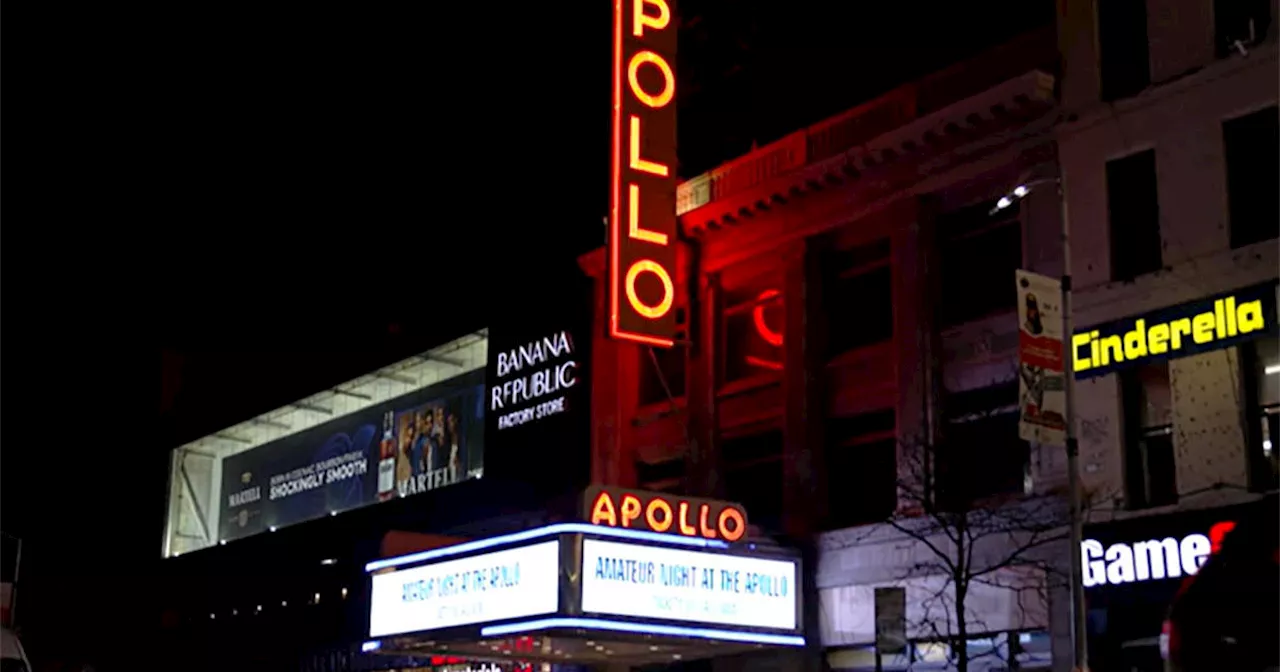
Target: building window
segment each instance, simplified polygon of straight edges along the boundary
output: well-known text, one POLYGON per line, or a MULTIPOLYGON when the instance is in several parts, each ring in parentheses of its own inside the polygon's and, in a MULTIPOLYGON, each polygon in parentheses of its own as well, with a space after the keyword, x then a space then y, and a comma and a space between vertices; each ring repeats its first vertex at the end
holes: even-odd
POLYGON ((1265 109, 1223 122, 1224 149, 1226 165, 1231 248, 1237 248, 1280 237, 1280 204, 1276 197, 1276 187, 1280 182, 1280 108, 1272 106, 1265 109))
POLYGON ((641 460, 636 461, 637 482, 640 488, 644 490, 673 493, 677 493, 681 491, 686 469, 685 457, 681 455, 673 458, 655 462, 648 462, 641 460))
POLYGON ((895 511, 897 503, 897 446, 894 411, 890 410, 856 416, 828 419, 826 460, 829 528, 836 529, 885 520, 895 511))
POLYGON ((1272 21, 1270 0, 1214 0, 1213 6, 1214 14, 1215 44, 1218 58, 1222 58, 1234 53, 1247 52, 1247 47, 1262 42, 1268 33, 1272 21))
POLYGON ((649 346, 641 346, 639 363, 640 377, 639 402, 641 406, 652 404, 668 403, 685 395, 686 387, 686 366, 687 348, 678 342, 688 338, 688 322, 686 309, 682 307, 676 309, 677 332, 675 336, 677 344, 670 348, 652 348, 652 356, 649 351, 649 346))
POLYGON ((1112 280, 1124 282, 1162 268, 1162 260, 1155 158, 1155 150, 1146 150, 1126 157, 1110 161, 1106 165, 1107 198, 1111 248, 1112 280))
POLYGON ((781 529, 783 498, 783 435, 781 430, 773 429, 764 432, 722 440, 721 447, 725 493, 728 500, 742 505, 747 509, 750 521, 764 529, 781 529))
POLYGON ((1120 373, 1120 379, 1124 419, 1125 449, 1124 472, 1127 504, 1130 509, 1139 509, 1175 503, 1178 499, 1172 430, 1172 391, 1168 362, 1159 362, 1126 370, 1120 373))
POLYGON ((938 503, 945 508, 965 508, 982 499, 1028 492, 1029 444, 1018 437, 1018 385, 1016 380, 974 390, 949 394, 944 403, 946 422, 935 456, 938 503))
POLYGON ((1101 99, 1108 102, 1136 95, 1150 84, 1149 47, 1147 25, 1146 0, 1106 0, 1097 3, 1098 38, 1100 54, 1101 99))
POLYGON ((828 341, 828 354, 832 356, 889 339, 893 333, 892 279, 889 240, 885 239, 868 245, 832 253, 828 257, 824 299, 829 328, 828 341))
POLYGON ((1251 489, 1261 491, 1269 491, 1280 487, 1280 343, 1275 338, 1267 337, 1240 347, 1241 358, 1244 372, 1245 401, 1251 489))
POLYGON ((729 383, 750 378, 777 376, 783 368, 783 351, 784 308, 780 274, 770 274, 736 289, 726 291, 723 313, 722 346, 723 355, 721 372, 722 382, 729 383))
POLYGON ((1014 279, 1016 270, 1022 267, 1022 237, 1019 202, 995 211, 994 200, 940 215, 937 224, 939 232, 942 282, 940 312, 943 326, 952 326, 990 315, 1015 310, 1017 294, 1014 279))

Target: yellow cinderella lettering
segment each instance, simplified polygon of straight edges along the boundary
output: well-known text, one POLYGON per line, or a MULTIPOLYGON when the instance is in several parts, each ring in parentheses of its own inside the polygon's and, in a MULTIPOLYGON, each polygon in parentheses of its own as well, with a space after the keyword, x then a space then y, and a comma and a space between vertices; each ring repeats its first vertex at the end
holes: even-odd
POLYGON ((1082 358, 1080 355, 1080 348, 1089 345, 1091 340, 1091 335, 1086 332, 1074 334, 1072 338, 1073 364, 1074 370, 1078 372, 1087 370, 1092 368, 1092 358, 1088 356, 1082 358))
POLYGON ((1264 329, 1266 325, 1263 316, 1262 303, 1259 299, 1251 302, 1239 305, 1236 309, 1238 332, 1242 334, 1264 329))
POLYGON ((1158 324, 1152 326, 1148 333, 1148 350, 1151 355, 1165 354, 1168 350, 1168 342, 1170 338, 1170 328, 1168 324, 1158 324))
POLYGON ((1215 317, 1213 313, 1204 313, 1194 316, 1192 321, 1193 327, 1193 339, 1196 344, 1203 344, 1208 343, 1214 340, 1215 317))
POLYGON ((1125 334, 1123 340, 1123 350, 1125 360, 1133 360, 1143 357, 1147 355, 1146 331, 1144 319, 1139 319, 1134 323, 1134 328, 1125 334))

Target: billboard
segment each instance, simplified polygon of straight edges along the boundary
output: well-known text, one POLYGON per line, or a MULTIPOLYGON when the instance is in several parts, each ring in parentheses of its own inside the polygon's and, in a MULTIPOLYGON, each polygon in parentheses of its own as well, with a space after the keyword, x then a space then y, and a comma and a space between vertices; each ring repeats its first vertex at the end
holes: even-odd
POLYGON ((673 347, 676 329, 675 298, 677 220, 676 211, 676 81, 674 70, 676 43, 675 4, 673 0, 615 0, 613 13, 612 158, 609 235, 608 336, 660 347, 673 347))
POLYGON ((483 475, 485 435, 484 372, 479 370, 333 420, 329 422, 225 458, 222 463, 219 538, 226 541, 384 501, 426 492, 483 475))

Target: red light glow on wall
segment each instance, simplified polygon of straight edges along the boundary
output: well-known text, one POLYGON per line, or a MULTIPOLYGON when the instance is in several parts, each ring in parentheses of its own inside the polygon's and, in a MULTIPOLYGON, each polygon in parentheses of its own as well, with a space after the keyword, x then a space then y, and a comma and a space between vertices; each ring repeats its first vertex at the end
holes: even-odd
POLYGON ((609 337, 662 347, 672 347, 677 327, 674 309, 677 223, 675 201, 675 78, 676 29, 672 21, 675 9, 673 0, 615 0, 613 17, 612 160, 609 230, 609 337))
MULTIPOLYGON (((784 339, 782 330, 775 330, 768 322, 766 318, 766 311, 780 295, 779 289, 766 289, 757 296, 757 303, 752 312, 752 320, 755 331, 755 335, 774 348, 779 348, 783 345, 784 339)), ((784 366, 782 361, 747 354, 745 358, 746 363, 752 366, 778 371, 783 370, 784 366)))

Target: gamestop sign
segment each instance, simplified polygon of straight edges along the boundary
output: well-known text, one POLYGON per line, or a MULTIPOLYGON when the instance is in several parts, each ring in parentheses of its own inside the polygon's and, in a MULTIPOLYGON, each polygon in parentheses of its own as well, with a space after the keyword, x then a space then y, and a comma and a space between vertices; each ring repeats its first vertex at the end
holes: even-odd
POLYGON ((798 563, 792 560, 748 557, 589 539, 583 539, 582 606, 584 613, 794 631, 798 629, 797 613, 799 586, 798 563))
POLYGON ((540 615, 555 612, 559 606, 559 541, 549 542, 375 575, 372 579, 370 607, 370 637, 376 637, 470 625, 505 619, 540 615))
POLYGON ((614 0, 612 100, 612 161, 609 230, 609 336, 660 347, 672 347, 676 327, 674 305, 677 225, 675 160, 676 156, 676 81, 674 70, 676 48, 675 3, 671 0, 614 0))
POLYGON ((1105 545, 1094 539, 1085 539, 1081 546, 1084 586, 1088 588, 1107 585, 1117 585, 1177 578, 1196 574, 1209 556, 1220 548, 1223 537, 1235 527, 1235 522, 1221 522, 1212 526, 1206 534, 1198 533, 1105 545))

